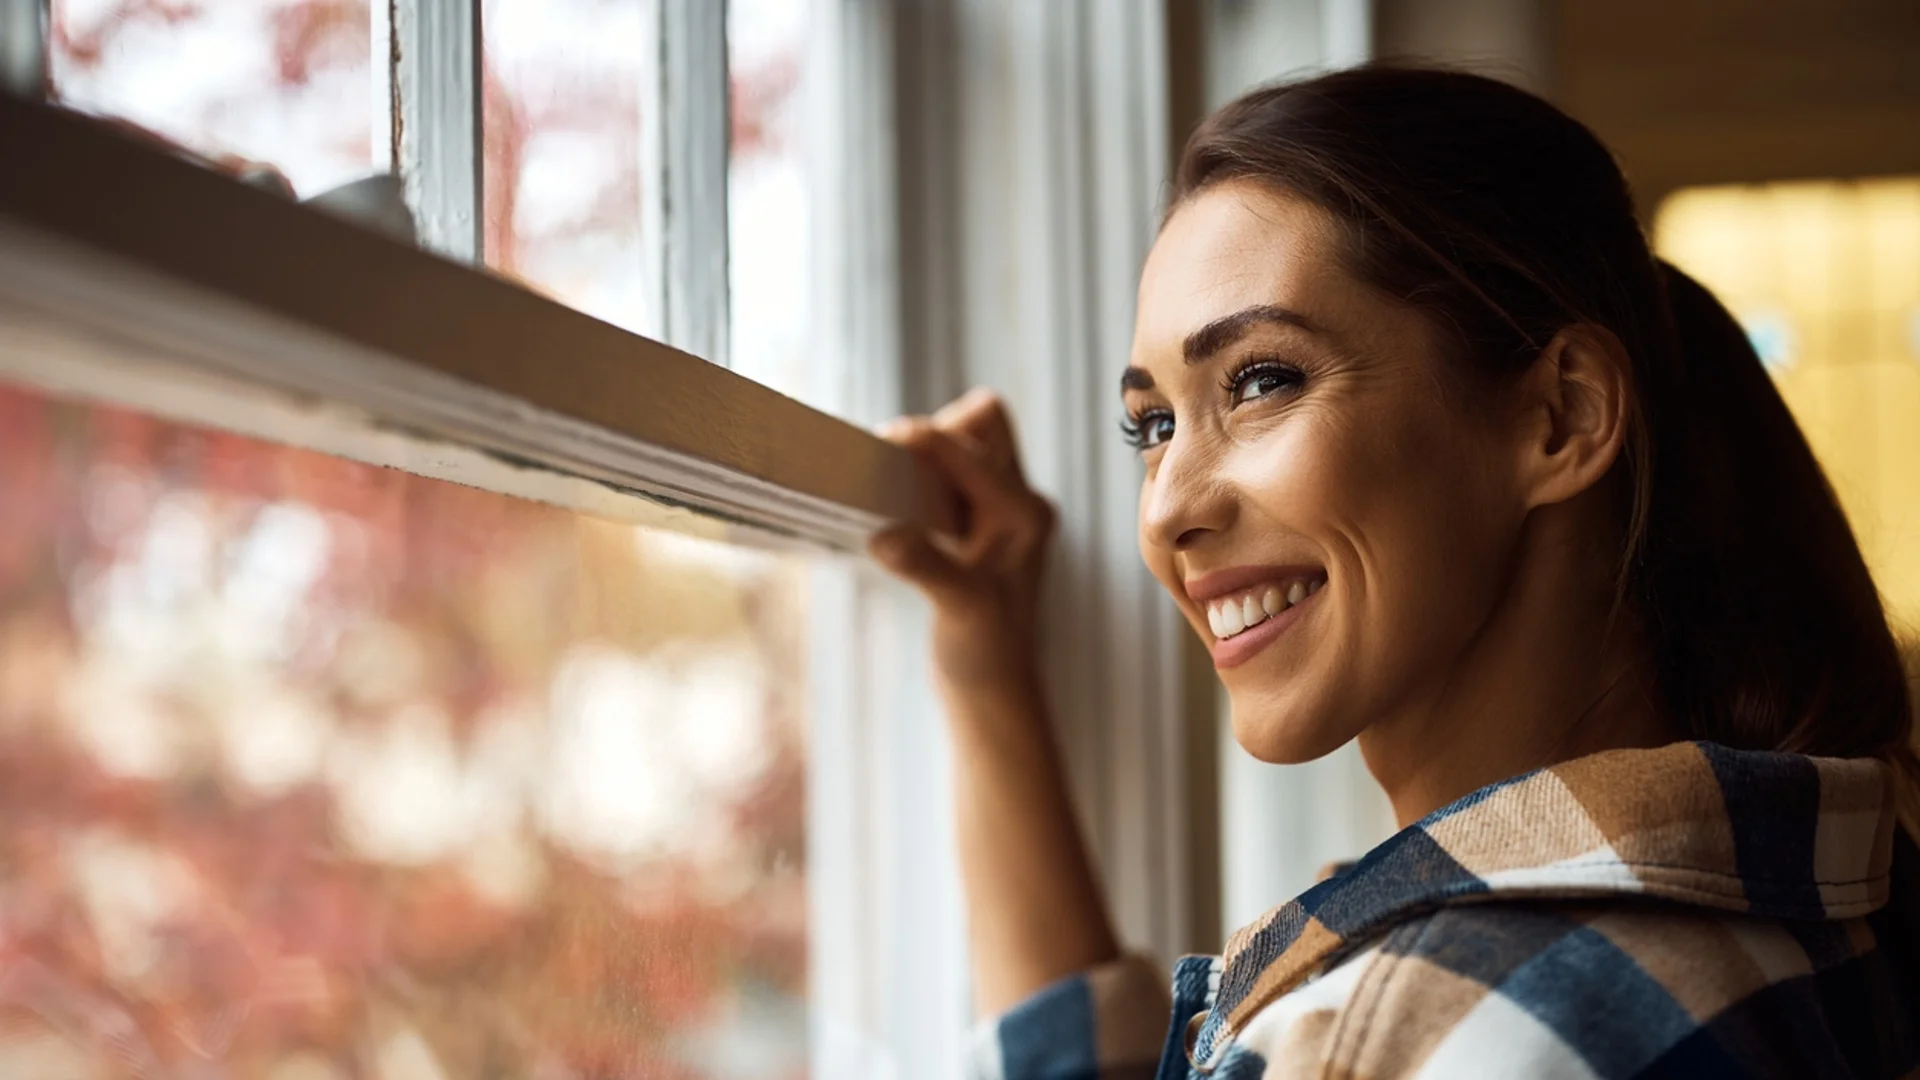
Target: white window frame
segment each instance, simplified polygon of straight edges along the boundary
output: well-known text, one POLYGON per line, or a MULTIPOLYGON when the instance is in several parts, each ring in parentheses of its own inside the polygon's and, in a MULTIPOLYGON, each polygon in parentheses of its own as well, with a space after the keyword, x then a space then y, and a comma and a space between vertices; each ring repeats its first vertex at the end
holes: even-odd
MULTIPOLYGON (((642 48, 641 228, 648 307, 640 323, 647 335, 724 366, 727 362, 729 298, 727 200, 729 106, 725 0, 642 0, 648 40, 642 48)), ((387 0, 392 27, 398 166, 423 244, 453 260, 475 264, 483 262, 485 199, 482 73, 484 0, 387 0)))
POLYGON ((482 263, 485 226, 482 69, 483 46, 481 0, 389 0, 393 98, 390 104, 397 136, 397 165, 421 244, 450 259, 475 265, 482 263))

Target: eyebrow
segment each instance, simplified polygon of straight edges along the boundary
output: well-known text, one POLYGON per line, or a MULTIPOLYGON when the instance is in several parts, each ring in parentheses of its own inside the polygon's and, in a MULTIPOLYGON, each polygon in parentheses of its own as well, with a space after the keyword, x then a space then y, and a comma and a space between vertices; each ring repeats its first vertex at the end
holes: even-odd
MULTIPOLYGON (((1255 326, 1276 324, 1293 327, 1313 334, 1319 331, 1310 319, 1298 312, 1280 305, 1266 304, 1248 307, 1212 321, 1189 335, 1183 342, 1182 350, 1184 362, 1188 365, 1202 363, 1243 336, 1255 326)), ((1121 392, 1151 390, 1155 384, 1151 374, 1141 367, 1129 366, 1123 372, 1121 378, 1121 392)))
POLYGON ((1183 343, 1183 357, 1188 365, 1200 363, 1236 341, 1257 325, 1280 324, 1313 333, 1319 329, 1302 314, 1283 306, 1269 304, 1252 306, 1214 320, 1188 336, 1183 343))

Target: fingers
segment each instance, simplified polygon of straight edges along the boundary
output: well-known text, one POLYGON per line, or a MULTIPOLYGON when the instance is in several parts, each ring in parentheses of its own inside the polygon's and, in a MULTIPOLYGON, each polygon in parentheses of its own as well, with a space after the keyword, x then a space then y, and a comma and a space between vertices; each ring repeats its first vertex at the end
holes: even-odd
POLYGON ((1052 532, 1054 516, 1051 504, 1029 488, 1014 469, 995 468, 978 446, 923 422, 900 434, 898 443, 920 455, 959 489, 967 511, 963 558, 972 562, 991 550, 1015 559, 1046 543, 1052 532))
POLYGON ((1017 441, 1009 413, 1000 397, 984 387, 976 387, 934 413, 932 420, 935 427, 977 446, 982 456, 995 467, 1019 477, 1021 473, 1017 441))
POLYGON ((982 450, 929 423, 918 423, 904 433, 900 444, 922 455, 960 488, 962 494, 976 510, 984 510, 1015 498, 1025 488, 1017 479, 988 460, 982 450))
POLYGON ((968 586, 968 576, 966 570, 940 550, 923 529, 913 526, 901 526, 878 533, 869 543, 869 554, 883 567, 922 591, 936 604, 952 603, 963 598, 968 586))
MULTIPOLYGON (((1056 515, 1051 504, 1028 486, 1019 472, 1010 423, 999 400, 988 392, 976 392, 948 406, 933 417, 909 417, 881 426, 882 436, 919 456, 958 490, 963 504, 964 527, 950 546, 930 537, 920 537, 937 547, 935 551, 922 551, 905 539, 888 542, 906 545, 895 557, 927 560, 936 554, 960 573, 974 578, 969 587, 979 587, 979 574, 1035 577, 1055 529, 1056 515)), ((934 568, 922 575, 942 569, 939 563, 927 563, 934 568)))

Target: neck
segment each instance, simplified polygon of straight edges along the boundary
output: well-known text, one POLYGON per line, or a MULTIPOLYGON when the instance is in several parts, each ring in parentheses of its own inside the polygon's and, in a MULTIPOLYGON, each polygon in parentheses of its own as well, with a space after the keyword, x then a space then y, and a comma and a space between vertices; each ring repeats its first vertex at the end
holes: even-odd
POLYGON ((1610 588, 1594 589, 1592 567, 1571 565, 1584 560, 1527 558, 1524 550, 1557 547, 1537 534, 1523 549, 1507 596, 1438 686, 1423 694, 1421 702, 1373 724, 1358 738, 1367 766, 1388 795, 1401 828, 1480 787, 1536 769, 1604 750, 1665 745, 1681 737, 1661 707, 1650 653, 1637 623, 1625 612, 1615 613, 1610 588))

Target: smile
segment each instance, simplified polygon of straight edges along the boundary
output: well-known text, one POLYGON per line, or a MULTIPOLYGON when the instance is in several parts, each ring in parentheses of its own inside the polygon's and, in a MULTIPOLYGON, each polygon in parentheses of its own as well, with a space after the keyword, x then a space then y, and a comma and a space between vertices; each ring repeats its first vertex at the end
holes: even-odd
POLYGON ((1216 599, 1206 604, 1206 614, 1209 627, 1216 638, 1222 641, 1229 640, 1277 616, 1316 593, 1326 583, 1323 575, 1314 575, 1264 583, 1216 599))

